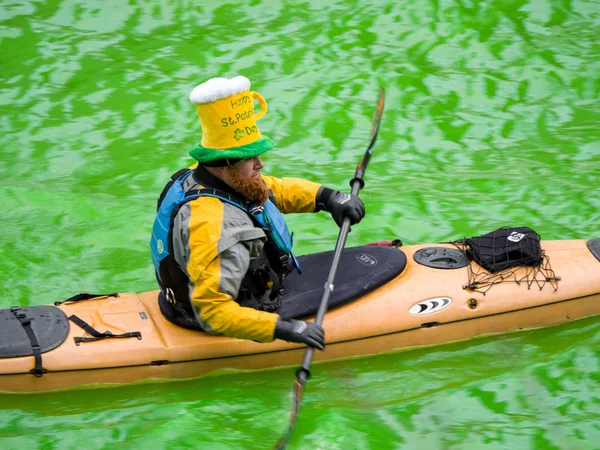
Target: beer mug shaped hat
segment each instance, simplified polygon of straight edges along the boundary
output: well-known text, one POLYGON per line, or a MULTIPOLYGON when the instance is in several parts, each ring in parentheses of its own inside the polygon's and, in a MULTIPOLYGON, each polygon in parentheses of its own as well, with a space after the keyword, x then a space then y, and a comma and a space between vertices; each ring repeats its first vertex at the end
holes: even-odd
POLYGON ((213 78, 195 87, 190 94, 190 101, 195 104, 202 125, 202 136, 201 143, 192 149, 189 154, 200 163, 208 163, 219 160, 240 159, 256 156, 273 148, 276 144, 270 139, 262 134, 255 123, 267 112, 267 103, 259 93, 250 91, 250 81, 245 76, 237 76, 231 79, 225 78, 213 78), (261 108, 257 114, 254 110, 254 100, 257 100, 261 108))

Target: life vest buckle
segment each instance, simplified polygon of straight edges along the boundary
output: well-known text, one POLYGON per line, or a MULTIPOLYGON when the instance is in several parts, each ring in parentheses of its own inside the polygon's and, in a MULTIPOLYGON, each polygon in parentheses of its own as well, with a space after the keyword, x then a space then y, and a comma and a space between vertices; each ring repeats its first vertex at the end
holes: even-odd
POLYGON ((168 302, 174 305, 177 303, 174 293, 172 289, 168 287, 165 287, 165 296, 168 302))

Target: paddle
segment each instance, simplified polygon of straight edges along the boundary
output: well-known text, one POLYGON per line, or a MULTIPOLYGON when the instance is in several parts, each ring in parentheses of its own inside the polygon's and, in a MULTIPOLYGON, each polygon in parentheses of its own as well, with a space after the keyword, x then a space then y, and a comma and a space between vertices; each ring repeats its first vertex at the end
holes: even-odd
MULTIPOLYGON (((294 427, 299 410, 304 386, 310 375, 310 365, 312 361, 314 352, 314 348, 308 346, 305 351, 301 365, 296 374, 296 380, 294 384, 293 393, 294 397, 289 426, 286 432, 277 443, 275 449, 280 450, 285 449, 294 427)), ((344 248, 350 228, 350 220, 347 216, 343 221, 336 244, 334 254, 333 260, 315 320, 316 324, 321 325, 327 308, 328 302, 334 288, 334 281, 343 248, 344 248)), ((364 187, 364 182, 363 178, 368 164, 374 149, 374 145, 377 137, 382 114, 384 107, 384 99, 385 93, 383 88, 381 88, 375 113, 373 119, 369 144, 365 153, 362 159, 357 166, 354 177, 350 182, 352 195, 358 195, 360 189, 364 187)))

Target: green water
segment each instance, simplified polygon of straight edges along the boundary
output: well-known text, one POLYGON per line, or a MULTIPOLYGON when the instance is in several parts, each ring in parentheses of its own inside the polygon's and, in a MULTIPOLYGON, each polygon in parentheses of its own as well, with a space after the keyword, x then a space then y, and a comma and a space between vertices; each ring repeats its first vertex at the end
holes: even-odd
MULTIPOLYGON (((349 236, 348 246, 401 236, 405 243, 434 242, 483 233, 504 225, 529 225, 546 239, 586 239, 600 236, 600 2, 571 0, 489 1, 294 1, 206 2, 115 0, 98 2, 0 0, 0 291, 0 307, 46 303, 83 291, 142 291, 156 289, 147 245, 157 195, 172 172, 191 162, 186 151, 200 139, 199 121, 187 97, 193 86, 213 76, 246 75, 269 103, 269 112, 259 123, 261 131, 279 144, 265 159, 267 174, 299 176, 344 190, 367 143, 378 86, 386 87, 387 101, 380 136, 362 193, 368 216, 349 236)), ((290 449, 600 449, 600 320, 592 318, 557 327, 314 366, 290 449)), ((37 395, 0 395, 0 449, 160 448, 269 449, 287 425, 293 374, 290 369, 213 376, 197 380, 37 395)), ((331 249, 339 231, 331 219, 322 215, 289 217, 300 254, 331 249)))

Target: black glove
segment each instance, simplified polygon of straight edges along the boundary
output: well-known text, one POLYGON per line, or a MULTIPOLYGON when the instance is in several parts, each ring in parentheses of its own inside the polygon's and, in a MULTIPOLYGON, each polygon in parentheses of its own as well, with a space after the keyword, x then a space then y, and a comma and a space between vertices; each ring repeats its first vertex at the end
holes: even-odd
POLYGON ((341 193, 322 186, 319 190, 316 197, 316 211, 324 210, 330 213, 338 226, 341 227, 343 220, 346 216, 350 218, 350 224, 353 225, 360 222, 365 215, 365 207, 362 201, 359 197, 354 195, 341 193))
POLYGON ((274 335, 275 339, 281 339, 290 342, 303 343, 320 350, 324 350, 325 338, 325 333, 322 327, 314 323, 291 319, 284 319, 280 317, 276 324, 274 335))

